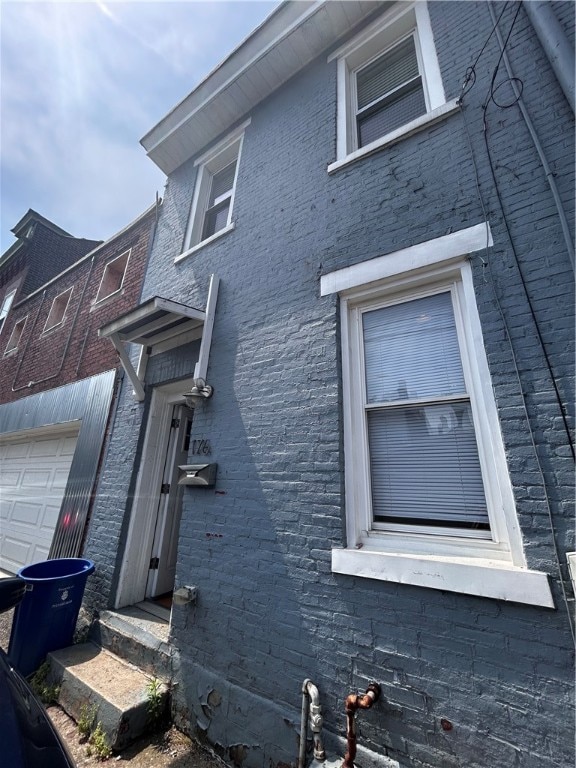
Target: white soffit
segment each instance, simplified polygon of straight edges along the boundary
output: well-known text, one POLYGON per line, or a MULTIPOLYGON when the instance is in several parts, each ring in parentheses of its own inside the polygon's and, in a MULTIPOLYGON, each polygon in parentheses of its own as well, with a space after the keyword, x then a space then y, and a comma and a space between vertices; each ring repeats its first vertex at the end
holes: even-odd
POLYGON ((163 172, 169 174, 205 147, 218 136, 230 128, 256 105, 381 6, 386 7, 391 3, 372 0, 290 0, 281 5, 177 106, 140 140, 148 155, 163 172))

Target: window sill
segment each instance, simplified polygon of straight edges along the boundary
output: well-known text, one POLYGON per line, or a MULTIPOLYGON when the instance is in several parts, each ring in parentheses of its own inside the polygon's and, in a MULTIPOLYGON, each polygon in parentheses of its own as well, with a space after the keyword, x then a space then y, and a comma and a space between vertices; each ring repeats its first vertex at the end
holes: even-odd
POLYGON ((105 306, 110 303, 115 299, 124 294, 124 288, 121 288, 96 301, 95 301, 90 309, 90 312, 94 312, 105 306))
POLYGON ((235 228, 234 222, 232 222, 208 238, 193 246, 174 258, 174 264, 178 263, 199 250, 231 231, 235 228))
POLYGON ((326 171, 330 174, 364 157, 396 143, 414 134, 428 126, 452 114, 458 110, 460 104, 456 98, 417 118, 366 146, 352 152, 328 166, 326 171))
POLYGON ((418 586, 550 608, 555 608, 546 573, 521 568, 492 560, 393 554, 363 550, 339 549, 332 549, 332 571, 336 573, 418 586))

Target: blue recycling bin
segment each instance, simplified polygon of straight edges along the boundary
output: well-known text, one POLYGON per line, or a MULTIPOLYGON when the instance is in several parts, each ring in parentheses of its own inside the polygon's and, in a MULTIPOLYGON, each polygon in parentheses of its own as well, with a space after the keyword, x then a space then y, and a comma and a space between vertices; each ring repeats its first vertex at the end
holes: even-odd
POLYGON ((12 665, 24 676, 31 674, 39 667, 48 653, 71 645, 87 579, 95 569, 94 562, 80 558, 62 558, 44 561, 29 565, 19 570, 17 575, 26 582, 26 591, 24 597, 15 610, 8 652, 8 657, 12 665))

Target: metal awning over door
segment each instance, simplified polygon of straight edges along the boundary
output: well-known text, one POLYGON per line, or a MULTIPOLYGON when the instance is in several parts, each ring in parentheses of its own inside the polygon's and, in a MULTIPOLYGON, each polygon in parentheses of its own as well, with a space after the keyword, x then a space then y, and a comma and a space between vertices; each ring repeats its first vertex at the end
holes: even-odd
POLYGON ((144 385, 146 365, 150 355, 179 346, 195 338, 201 338, 200 353, 193 377, 205 379, 212 334, 217 297, 219 280, 217 276, 211 275, 205 311, 166 298, 154 297, 99 329, 98 333, 100 338, 110 338, 120 357, 123 366, 132 383, 135 396, 140 401, 144 399, 144 385), (129 343, 141 345, 141 352, 137 370, 133 366, 127 347, 129 343))

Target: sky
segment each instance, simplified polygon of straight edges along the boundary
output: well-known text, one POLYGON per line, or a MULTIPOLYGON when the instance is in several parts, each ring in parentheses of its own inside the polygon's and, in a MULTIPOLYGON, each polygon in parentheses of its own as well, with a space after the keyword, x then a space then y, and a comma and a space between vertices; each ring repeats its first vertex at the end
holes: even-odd
POLYGON ((91 2, 0 0, 0 178, 1 254, 16 240, 10 231, 30 207, 76 237, 105 240, 133 220, 163 194, 165 176, 146 155, 139 140, 180 101, 278 5, 278 1, 240 0, 179 0, 163 2, 155 0, 99 0, 91 2))

